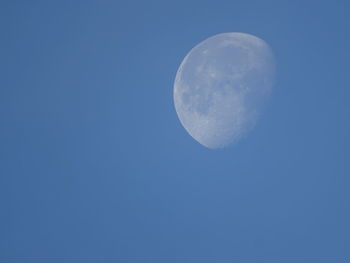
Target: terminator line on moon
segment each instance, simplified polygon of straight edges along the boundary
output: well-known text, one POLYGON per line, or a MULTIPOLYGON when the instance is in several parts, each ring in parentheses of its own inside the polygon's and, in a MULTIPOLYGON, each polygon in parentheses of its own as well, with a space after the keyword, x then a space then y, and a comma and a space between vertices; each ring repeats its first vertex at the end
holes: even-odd
POLYGON ((177 114, 182 124, 189 134, 202 145, 212 149, 226 147, 233 144, 253 128, 271 92, 274 82, 275 66, 273 53, 267 43, 261 39, 252 35, 244 33, 222 33, 209 38, 200 43, 189 52, 182 62, 177 72, 174 87, 174 101, 177 114))

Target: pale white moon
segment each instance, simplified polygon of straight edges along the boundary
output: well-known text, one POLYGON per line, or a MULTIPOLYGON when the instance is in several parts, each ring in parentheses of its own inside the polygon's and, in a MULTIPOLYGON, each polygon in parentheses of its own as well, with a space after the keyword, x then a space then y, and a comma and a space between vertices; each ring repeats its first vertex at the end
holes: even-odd
POLYGON ((201 144, 209 148, 222 148, 233 144, 253 128, 271 92, 274 82, 275 66, 273 53, 267 43, 261 39, 252 35, 244 33, 222 33, 209 38, 200 43, 191 50, 183 60, 177 72, 174 87, 174 101, 177 114, 182 124, 189 134, 201 144))

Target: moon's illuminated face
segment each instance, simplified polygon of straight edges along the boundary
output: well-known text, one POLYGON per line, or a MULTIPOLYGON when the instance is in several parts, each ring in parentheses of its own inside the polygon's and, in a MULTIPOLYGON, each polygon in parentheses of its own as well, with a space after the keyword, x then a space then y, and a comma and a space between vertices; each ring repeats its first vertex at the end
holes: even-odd
POLYGON ((275 67, 273 55, 268 45, 262 40, 252 35, 241 33, 224 33, 209 38, 199 44, 190 51, 181 63, 176 76, 174 87, 174 99, 176 111, 183 126, 192 137, 207 148, 219 148, 228 146, 235 142, 253 127, 266 100, 269 96, 273 85, 275 67))

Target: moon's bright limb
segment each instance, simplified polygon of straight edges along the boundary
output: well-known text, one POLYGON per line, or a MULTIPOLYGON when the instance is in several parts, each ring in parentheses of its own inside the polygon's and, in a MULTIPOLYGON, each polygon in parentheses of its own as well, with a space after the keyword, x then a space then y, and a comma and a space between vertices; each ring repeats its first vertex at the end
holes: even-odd
POLYGON ((273 54, 268 44, 261 39, 252 35, 244 33, 225 33, 216 35, 205 40, 193 48, 183 60, 177 72, 174 87, 174 101, 177 114, 183 126, 192 137, 207 148, 221 148, 232 144, 253 128, 266 100, 270 95, 274 80, 275 66, 273 54))

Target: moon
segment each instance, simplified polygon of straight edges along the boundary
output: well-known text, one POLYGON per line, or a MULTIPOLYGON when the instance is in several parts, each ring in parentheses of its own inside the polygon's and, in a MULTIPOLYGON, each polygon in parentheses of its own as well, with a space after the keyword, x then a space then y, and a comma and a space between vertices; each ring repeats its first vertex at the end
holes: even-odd
POLYGON ((204 146, 212 149, 221 148, 233 145, 253 129, 270 96, 274 84, 275 74, 275 60, 271 49, 265 41, 255 36, 245 33, 238 33, 234 32, 215 35, 201 42, 190 51, 183 60, 177 72, 174 85, 174 101, 176 112, 185 130, 197 141, 204 146))

